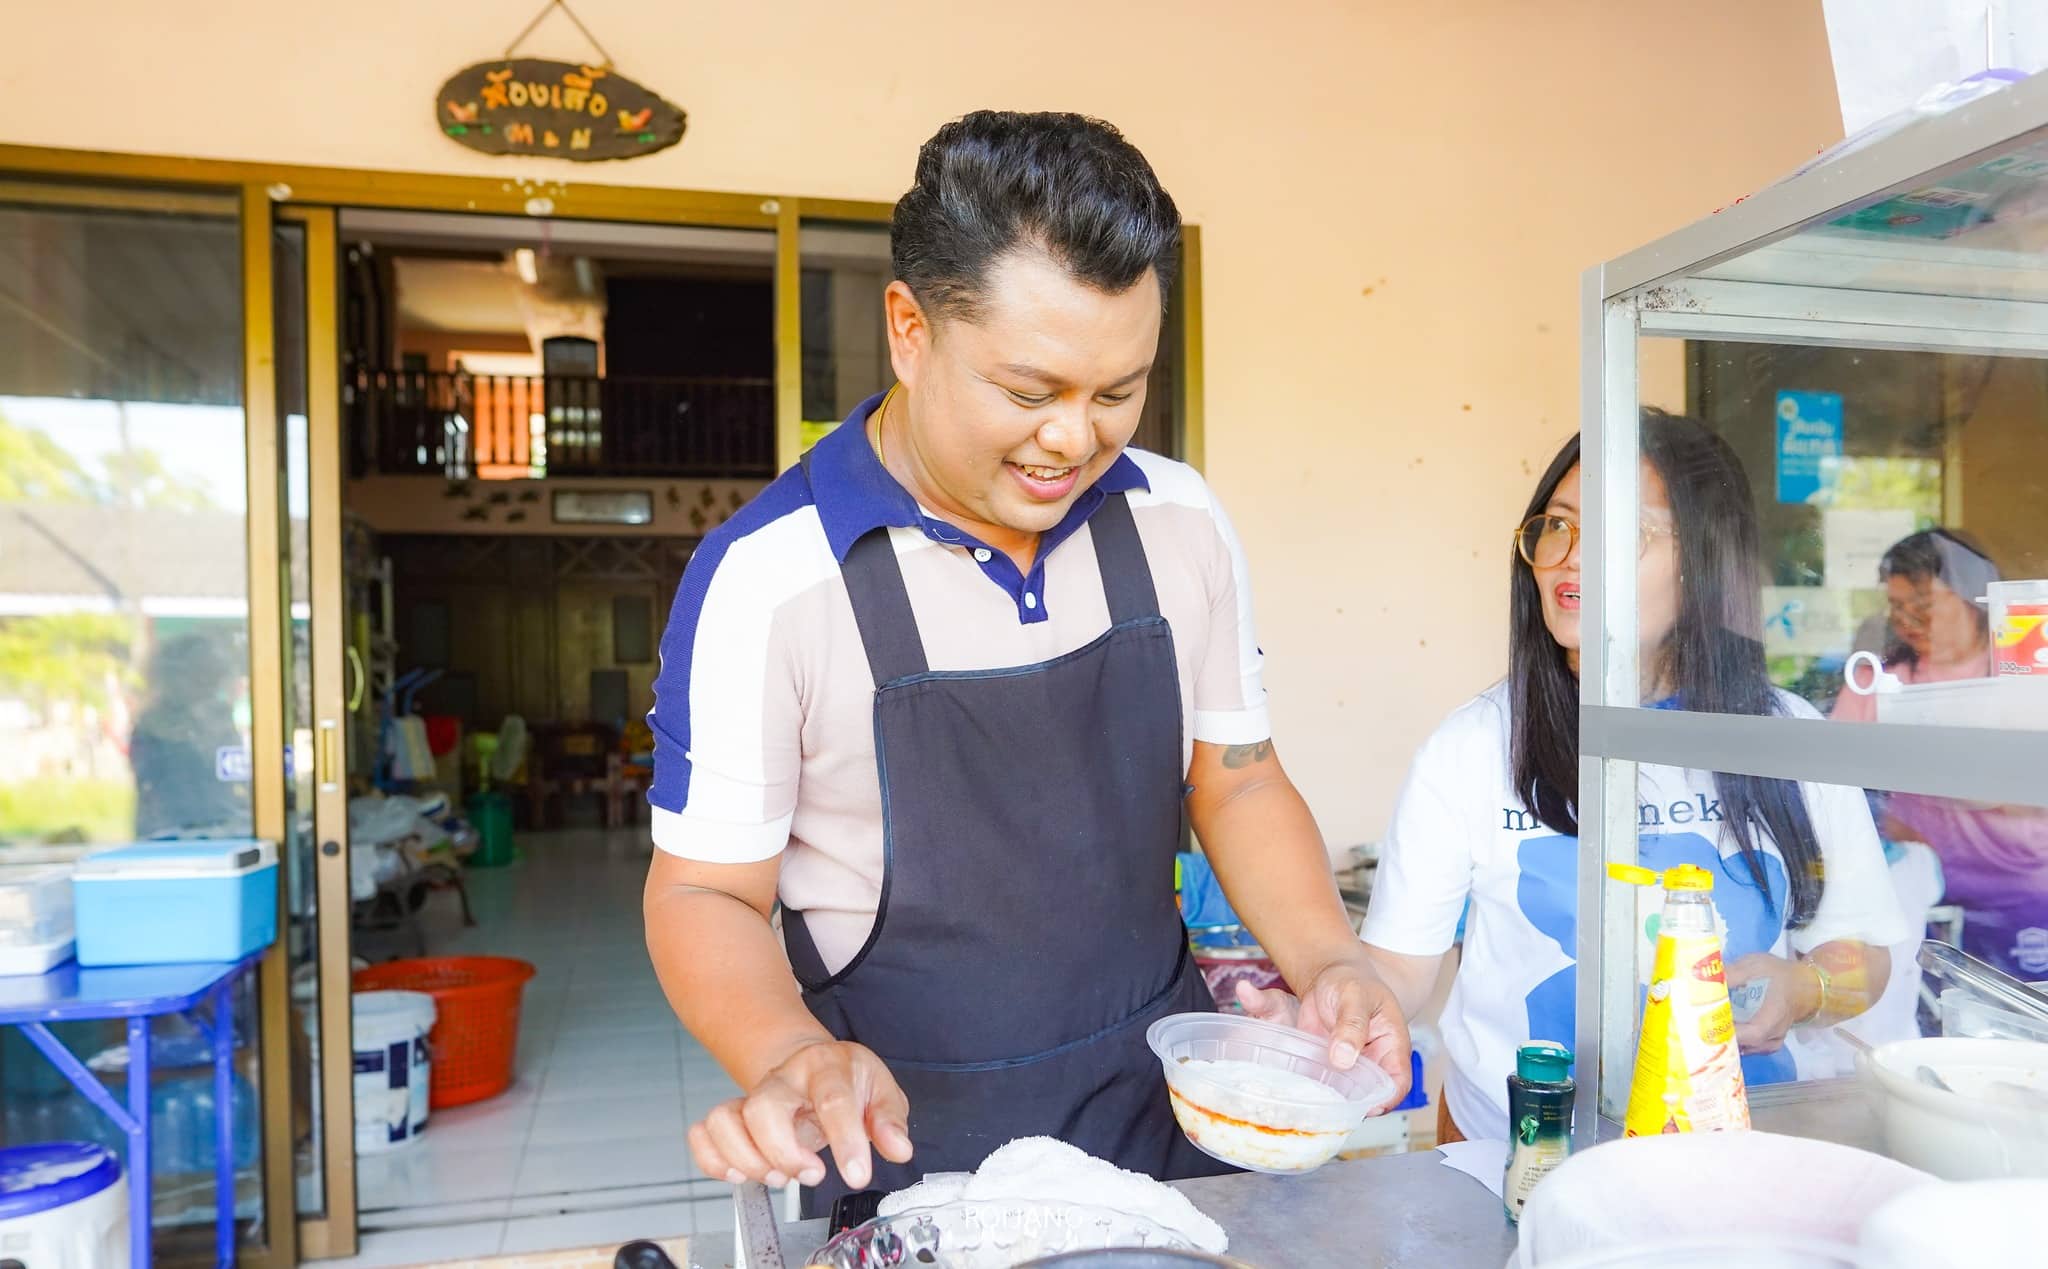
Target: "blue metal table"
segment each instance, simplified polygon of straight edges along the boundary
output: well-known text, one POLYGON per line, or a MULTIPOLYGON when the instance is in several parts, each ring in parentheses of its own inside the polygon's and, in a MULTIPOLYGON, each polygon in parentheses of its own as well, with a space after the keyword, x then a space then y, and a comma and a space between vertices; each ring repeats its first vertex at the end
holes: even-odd
POLYGON ((112 1119, 127 1137, 131 1269, 148 1269, 152 1262, 151 1078, 150 1019, 190 1012, 203 1002, 210 1004, 208 1031, 213 1057, 216 1122, 216 1244, 219 1266, 235 1264, 235 1209, 232 1064, 234 1045, 232 989, 261 959, 260 953, 234 963, 92 968, 69 963, 36 977, 0 977, 0 1025, 16 1025, 78 1091, 112 1119), (47 1029, 49 1023, 126 1019, 128 1044, 127 1105, 124 1109, 91 1070, 47 1029))

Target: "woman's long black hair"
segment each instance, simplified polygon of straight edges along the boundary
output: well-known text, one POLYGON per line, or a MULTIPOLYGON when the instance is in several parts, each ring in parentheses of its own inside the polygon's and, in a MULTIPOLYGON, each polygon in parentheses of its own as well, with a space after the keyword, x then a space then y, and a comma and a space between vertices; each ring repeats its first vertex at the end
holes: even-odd
MULTIPOLYGON (((1748 479, 1733 449, 1697 420, 1645 408, 1642 419, 1642 455, 1665 482, 1674 511, 1679 557, 1679 609, 1673 632, 1659 652, 1663 680, 1674 686, 1682 709, 1705 713, 1764 715, 1782 712, 1780 702, 1768 678, 1762 642, 1759 533, 1748 479)), ((1541 595, 1532 569, 1516 554, 1511 557, 1510 693, 1512 714, 1511 775, 1527 810, 1560 835, 1576 836, 1580 681, 1545 624, 1541 595)), ((1758 832, 1768 835, 1785 861, 1791 889, 1788 924, 1795 928, 1811 923, 1824 887, 1823 863, 1807 807, 1797 782, 1718 772, 1714 778, 1723 813, 1755 881, 1773 906, 1758 832)), ((1539 482, 1524 517, 1543 514, 1562 481, 1580 461, 1581 443, 1576 434, 1557 455, 1539 482)))

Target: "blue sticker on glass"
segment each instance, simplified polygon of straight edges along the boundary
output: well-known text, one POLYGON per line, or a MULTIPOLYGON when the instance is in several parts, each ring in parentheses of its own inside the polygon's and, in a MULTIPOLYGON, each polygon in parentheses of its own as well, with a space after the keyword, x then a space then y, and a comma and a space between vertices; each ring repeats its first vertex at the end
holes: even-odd
POLYGON ((1826 461, 1842 456, 1844 429, 1843 397, 1837 392, 1781 391, 1776 396, 1777 449, 1776 454, 1777 502, 1788 504, 1806 504, 1823 490, 1826 461))
POLYGON ((248 783, 252 777, 253 769, 248 749, 240 745, 219 747, 215 754, 215 774, 217 781, 224 783, 248 783))

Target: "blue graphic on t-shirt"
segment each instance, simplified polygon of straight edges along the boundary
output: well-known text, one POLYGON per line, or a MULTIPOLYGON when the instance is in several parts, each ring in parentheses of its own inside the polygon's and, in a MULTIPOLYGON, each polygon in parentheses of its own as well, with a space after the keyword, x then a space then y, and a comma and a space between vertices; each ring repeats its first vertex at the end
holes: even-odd
MULTIPOLYGON (((1713 901, 1727 929, 1724 956, 1728 963, 1751 952, 1771 952, 1782 929, 1782 911, 1790 890, 1782 861, 1772 854, 1762 857, 1771 902, 1759 888, 1741 854, 1724 858, 1709 840, 1695 833, 1640 834, 1638 855, 1643 866, 1660 872, 1681 864, 1695 864, 1715 874, 1713 901)), ((1518 848, 1517 904, 1525 918, 1575 960, 1578 839, 1555 835, 1526 839, 1518 848)), ((1525 999, 1530 1038, 1575 1044, 1576 964, 1558 971, 1531 990, 1525 999)), ((1786 1082, 1797 1078, 1791 1053, 1780 1049, 1777 1053, 1745 1055, 1742 1059, 1745 1079, 1750 1085, 1786 1082)), ((1718 804, 1706 803, 1718 816, 1718 804)))

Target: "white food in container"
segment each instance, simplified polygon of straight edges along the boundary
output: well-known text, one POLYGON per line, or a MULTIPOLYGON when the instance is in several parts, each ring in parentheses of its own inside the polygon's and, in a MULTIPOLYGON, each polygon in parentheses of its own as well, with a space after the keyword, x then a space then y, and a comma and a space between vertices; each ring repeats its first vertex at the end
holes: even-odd
POLYGON ((1259 1020, 1226 1015, 1187 1014, 1161 1020, 1148 1031, 1148 1040, 1162 1061, 1175 1116, 1189 1140, 1206 1154, 1236 1166, 1273 1174, 1296 1174, 1314 1170, 1334 1157, 1363 1119, 1393 1102, 1397 1091, 1393 1080, 1366 1059, 1347 1072, 1327 1064, 1328 1040, 1259 1020))
POLYGON ((1037 1137, 1012 1140, 989 1155, 975 1173, 938 1173, 928 1175, 918 1184, 884 1198, 877 1211, 884 1219, 920 1209, 938 1209, 960 1203, 1058 1206, 1064 1204, 1108 1209, 1156 1223, 1199 1249, 1219 1253, 1228 1249, 1226 1232, 1179 1191, 1150 1177, 1127 1171, 1055 1138, 1037 1137))
POLYGON ((952 1269, 1001 1269, 1055 1255, 1112 1248, 1224 1252, 1229 1241, 1223 1229, 1177 1190, 1150 1177, 1125 1170, 1054 1138, 1033 1137, 1013 1140, 991 1153, 974 1173, 935 1173, 882 1199, 876 1219, 837 1236, 810 1258, 813 1269, 859 1269, 862 1265, 940 1263, 952 1269), (937 1253, 937 1262, 920 1258, 920 1253, 937 1253))

